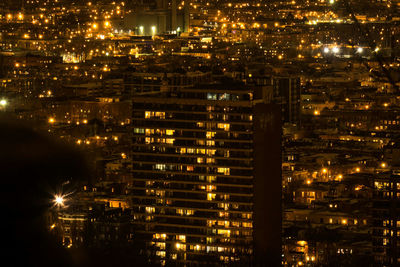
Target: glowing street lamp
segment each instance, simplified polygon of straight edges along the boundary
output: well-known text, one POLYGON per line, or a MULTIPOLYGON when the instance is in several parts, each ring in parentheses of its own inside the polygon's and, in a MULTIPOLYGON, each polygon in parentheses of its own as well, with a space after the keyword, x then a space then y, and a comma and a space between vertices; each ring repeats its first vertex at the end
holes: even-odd
POLYGON ((64 199, 62 195, 55 195, 54 201, 55 205, 59 207, 64 206, 64 199))
POLYGON ((156 33, 156 28, 157 27, 153 26, 151 28, 152 31, 152 35, 155 35, 156 33))
POLYGON ((0 99, 0 105, 1 107, 5 107, 8 103, 6 99, 2 99, 1 101, 0 99))

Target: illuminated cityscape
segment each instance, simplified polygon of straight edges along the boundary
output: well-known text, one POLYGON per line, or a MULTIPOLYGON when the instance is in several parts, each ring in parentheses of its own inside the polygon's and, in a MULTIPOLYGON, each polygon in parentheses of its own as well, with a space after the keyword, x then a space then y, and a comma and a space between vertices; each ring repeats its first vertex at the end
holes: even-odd
POLYGON ((14 266, 359 266, 400 266, 400 2, 393 0, 256 0, 252 1, 158 0, 1 0, 0 5, 0 167, 2 171, 2 188, 6 253, 14 266))

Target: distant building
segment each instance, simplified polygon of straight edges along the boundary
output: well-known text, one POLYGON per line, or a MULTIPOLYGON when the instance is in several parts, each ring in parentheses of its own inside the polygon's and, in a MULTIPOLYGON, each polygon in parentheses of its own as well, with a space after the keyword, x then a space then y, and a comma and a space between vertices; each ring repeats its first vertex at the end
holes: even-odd
POLYGON ((264 266, 277 266, 281 264, 281 125, 279 106, 263 103, 258 99, 254 99, 254 91, 240 83, 234 83, 230 80, 219 83, 179 89, 175 94, 161 93, 149 96, 134 96, 133 101, 133 144, 132 148, 133 174, 133 199, 134 221, 136 225, 136 235, 151 254, 160 264, 198 264, 235 263, 249 265, 255 261, 264 266))
POLYGON ((272 82, 274 94, 274 98, 276 102, 280 103, 282 107, 282 113, 284 123, 299 124, 300 122, 300 115, 301 111, 300 98, 301 94, 300 79, 299 77, 273 77, 272 82))
POLYGON ((400 263, 400 185, 400 176, 398 175, 382 174, 375 177, 374 182, 374 190, 375 188, 373 207, 373 249, 375 262, 376 266, 398 266, 400 263))
POLYGON ((122 247, 127 246, 131 239, 130 211, 122 208, 113 208, 107 207, 103 204, 94 205, 93 202, 90 208, 89 205, 82 206, 76 205, 63 209, 57 213, 57 219, 55 223, 52 227, 56 228, 59 232, 63 245, 68 248, 73 247, 75 248, 86 247, 100 248, 106 245, 114 247, 122 247))
POLYGON ((189 32, 189 11, 190 1, 184 1, 177 3, 177 0, 173 0, 169 1, 165 0, 158 0, 156 1, 152 1, 139 7, 133 12, 125 17, 124 22, 125 30, 130 30, 139 35, 154 35, 169 32, 189 32))

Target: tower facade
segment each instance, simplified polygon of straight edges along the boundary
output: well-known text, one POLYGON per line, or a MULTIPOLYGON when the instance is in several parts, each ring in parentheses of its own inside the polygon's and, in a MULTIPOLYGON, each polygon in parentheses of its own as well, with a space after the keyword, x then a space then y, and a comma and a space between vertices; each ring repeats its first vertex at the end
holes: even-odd
POLYGON ((281 148, 280 138, 281 134, 280 107, 263 103, 253 98, 255 92, 241 84, 225 83, 183 88, 176 92, 161 93, 157 96, 138 96, 133 98, 133 144, 132 148, 133 168, 133 201, 137 242, 142 242, 151 257, 163 264, 197 264, 234 263, 247 266, 257 261, 260 265, 277 266, 281 263, 281 148))

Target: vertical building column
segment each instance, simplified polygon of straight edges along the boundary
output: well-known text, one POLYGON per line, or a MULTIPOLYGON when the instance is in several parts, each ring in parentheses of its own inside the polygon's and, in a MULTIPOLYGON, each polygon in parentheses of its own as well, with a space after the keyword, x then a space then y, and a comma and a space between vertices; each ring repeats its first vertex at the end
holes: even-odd
POLYGON ((171 29, 172 31, 176 31, 177 27, 177 5, 176 0, 172 0, 171 5, 171 29))
POLYGON ((254 159, 255 163, 254 170, 254 224, 253 233, 255 262, 255 266, 281 266, 282 244, 281 236, 282 226, 282 175, 281 166, 282 162, 281 141, 282 126, 280 105, 259 103, 254 108, 254 159))
POLYGON ((185 0, 184 11, 184 32, 189 32, 190 26, 190 0, 185 0))

